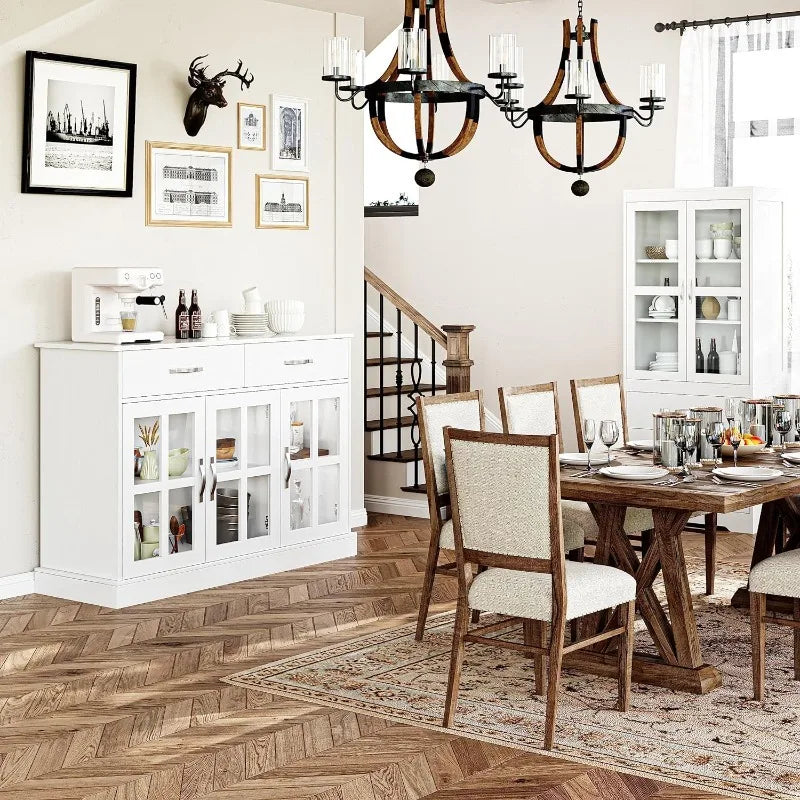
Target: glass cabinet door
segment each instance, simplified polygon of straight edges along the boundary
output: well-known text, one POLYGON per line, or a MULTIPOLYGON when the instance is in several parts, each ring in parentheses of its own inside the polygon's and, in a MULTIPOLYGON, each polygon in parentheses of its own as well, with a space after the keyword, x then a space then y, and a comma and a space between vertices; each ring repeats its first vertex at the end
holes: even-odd
POLYGON ((123 452, 127 455, 123 468, 123 573, 126 577, 153 573, 204 561, 205 555, 205 526, 203 484, 206 474, 204 455, 204 402, 199 399, 124 404, 123 452))
POLYGON ((687 344, 692 353, 688 363, 688 380, 712 383, 748 383, 750 374, 749 315, 749 201, 719 201, 689 202, 687 254, 689 298, 687 344), (708 364, 712 346, 718 355, 719 363, 708 364), (719 371, 711 372, 710 367, 719 371))
POLYGON ((343 470, 348 469, 347 444, 344 434, 347 415, 347 386, 337 385, 284 391, 282 406, 282 442, 284 461, 283 487, 284 505, 282 544, 297 543, 334 535, 346 529, 349 524, 348 500, 343 470))
POLYGON ((208 560, 214 560, 277 547, 280 542, 280 527, 277 522, 280 505, 280 474, 279 441, 280 394, 276 392, 250 392, 207 398, 207 414, 206 449, 209 454, 209 499, 207 527, 208 560))
POLYGON ((628 205, 626 222, 627 255, 625 313, 626 358, 629 372, 639 378, 685 380, 686 374, 686 227, 685 202, 642 202, 628 205))

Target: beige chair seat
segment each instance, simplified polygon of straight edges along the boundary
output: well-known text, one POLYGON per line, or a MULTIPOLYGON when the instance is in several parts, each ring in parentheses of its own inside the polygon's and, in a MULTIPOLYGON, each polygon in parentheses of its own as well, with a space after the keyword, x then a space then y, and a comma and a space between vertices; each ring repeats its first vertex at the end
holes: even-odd
POLYGON ((800 550, 795 549, 775 555, 760 562, 751 568, 749 579, 749 590, 761 594, 795 598, 800 598, 800 550))
MULTIPOLYGON (((469 607, 484 612, 494 612, 517 617, 551 622, 552 606, 552 575, 497 568, 490 568, 476 576, 469 589, 469 607)), ((567 621, 635 600, 636 582, 632 576, 615 568, 584 562, 567 561, 565 567, 567 607, 567 621)))
MULTIPOLYGON (((562 512, 566 538, 567 522, 582 528, 587 539, 595 539, 600 532, 593 514, 586 503, 580 501, 562 500, 562 512)), ((636 534, 653 529, 654 525, 652 511, 648 509, 628 508, 624 525, 626 534, 636 534)))
MULTIPOLYGON (((583 548, 585 539, 590 534, 591 530, 587 530, 585 525, 586 519, 578 519, 578 514, 569 515, 563 505, 572 501, 563 501, 562 505, 563 513, 563 525, 565 549, 566 553, 583 548)), ((452 518, 443 523, 440 535, 440 548, 448 550, 455 550, 453 523, 452 518)), ((576 503, 577 506, 583 505, 588 516, 594 524, 593 516, 585 504, 576 503)), ((595 524, 594 531, 598 530, 595 524)))

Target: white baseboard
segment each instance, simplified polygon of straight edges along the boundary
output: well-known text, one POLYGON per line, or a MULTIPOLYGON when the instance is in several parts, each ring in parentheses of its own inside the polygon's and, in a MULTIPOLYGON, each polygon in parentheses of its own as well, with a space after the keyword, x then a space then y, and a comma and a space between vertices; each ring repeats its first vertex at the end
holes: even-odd
POLYGON ((35 589, 34 582, 34 572, 29 572, 0 578, 0 600, 7 599, 34 593, 35 589))
MULTIPOLYGON (((407 498, 371 495, 365 495, 365 502, 366 510, 371 512, 423 518, 429 518, 427 499, 414 500, 407 498)), ((424 499, 424 494, 418 496, 424 499)))
POLYGON ((365 507, 360 509, 352 509, 351 511, 350 522, 351 528, 365 527, 368 523, 367 510, 365 507))

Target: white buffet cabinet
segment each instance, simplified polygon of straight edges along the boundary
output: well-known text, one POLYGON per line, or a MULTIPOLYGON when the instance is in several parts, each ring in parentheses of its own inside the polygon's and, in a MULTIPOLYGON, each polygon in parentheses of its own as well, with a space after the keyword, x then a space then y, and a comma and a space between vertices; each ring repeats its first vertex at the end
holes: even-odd
POLYGON ((350 524, 350 338, 336 335, 256 339, 221 339, 121 346, 68 343, 41 344, 41 565, 35 576, 36 592, 117 608, 354 555, 357 541, 350 524), (159 437, 144 472, 134 450, 146 451, 140 433, 158 423, 159 437), (139 520, 157 544, 141 544, 136 530, 139 520))
MULTIPOLYGON (((653 438, 652 414, 664 409, 686 409, 708 406, 723 406, 725 397, 756 398, 772 396, 786 389, 784 327, 786 309, 783 270, 783 205, 779 193, 765 188, 732 188, 640 190, 625 191, 625 291, 623 327, 625 360, 624 377, 631 440, 653 438), (707 360, 711 337, 717 340, 719 351, 730 350, 735 337, 741 353, 735 374, 708 374, 695 371, 695 342, 699 337, 707 360), (735 235, 741 236, 741 250, 724 259, 698 257, 698 240, 711 238, 710 224, 733 222, 735 235), (664 295, 674 298, 677 309, 673 318, 652 319, 648 312, 655 297, 664 295), (645 247, 664 245, 667 239, 679 241, 676 259, 649 259, 645 247), (658 352, 677 353, 677 372, 668 372, 650 368, 658 352), (705 297, 718 298, 722 310, 716 319, 706 319, 700 307, 705 297), (741 314, 726 314, 731 298, 739 302, 741 314)), ((720 524, 741 532, 753 532, 758 519, 751 510, 721 517, 720 524)))

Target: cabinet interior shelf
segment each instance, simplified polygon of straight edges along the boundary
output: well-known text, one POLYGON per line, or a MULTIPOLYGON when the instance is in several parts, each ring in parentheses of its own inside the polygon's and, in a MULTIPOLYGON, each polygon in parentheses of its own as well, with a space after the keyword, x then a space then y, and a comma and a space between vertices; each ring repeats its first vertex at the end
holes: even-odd
POLYGON ((185 476, 187 477, 173 478, 166 480, 144 480, 140 478, 136 478, 134 482, 134 494, 138 495, 143 494, 154 493, 165 489, 170 490, 191 487, 195 484, 196 480, 195 476, 185 476))
POLYGON ((680 296, 680 287, 648 286, 635 286, 635 295, 650 295, 673 296, 680 296))
POLYGON ((743 293, 741 287, 725 287, 703 286, 703 287, 694 287, 694 296, 699 298, 724 296, 741 297, 743 293))
POLYGON ((741 264, 741 259, 737 258, 719 259, 714 258, 706 259, 696 258, 696 263, 701 264, 741 264))
POLYGON ((637 259, 637 264, 675 264, 679 263, 677 259, 650 259, 644 258, 642 259, 637 259))
POLYGON ((657 319, 647 317, 637 318, 635 322, 648 323, 659 323, 676 324, 679 322, 679 318, 657 319))
POLYGON ((702 319, 695 319, 695 324, 724 325, 735 326, 739 326, 742 324, 740 320, 714 319, 716 320, 702 319))

